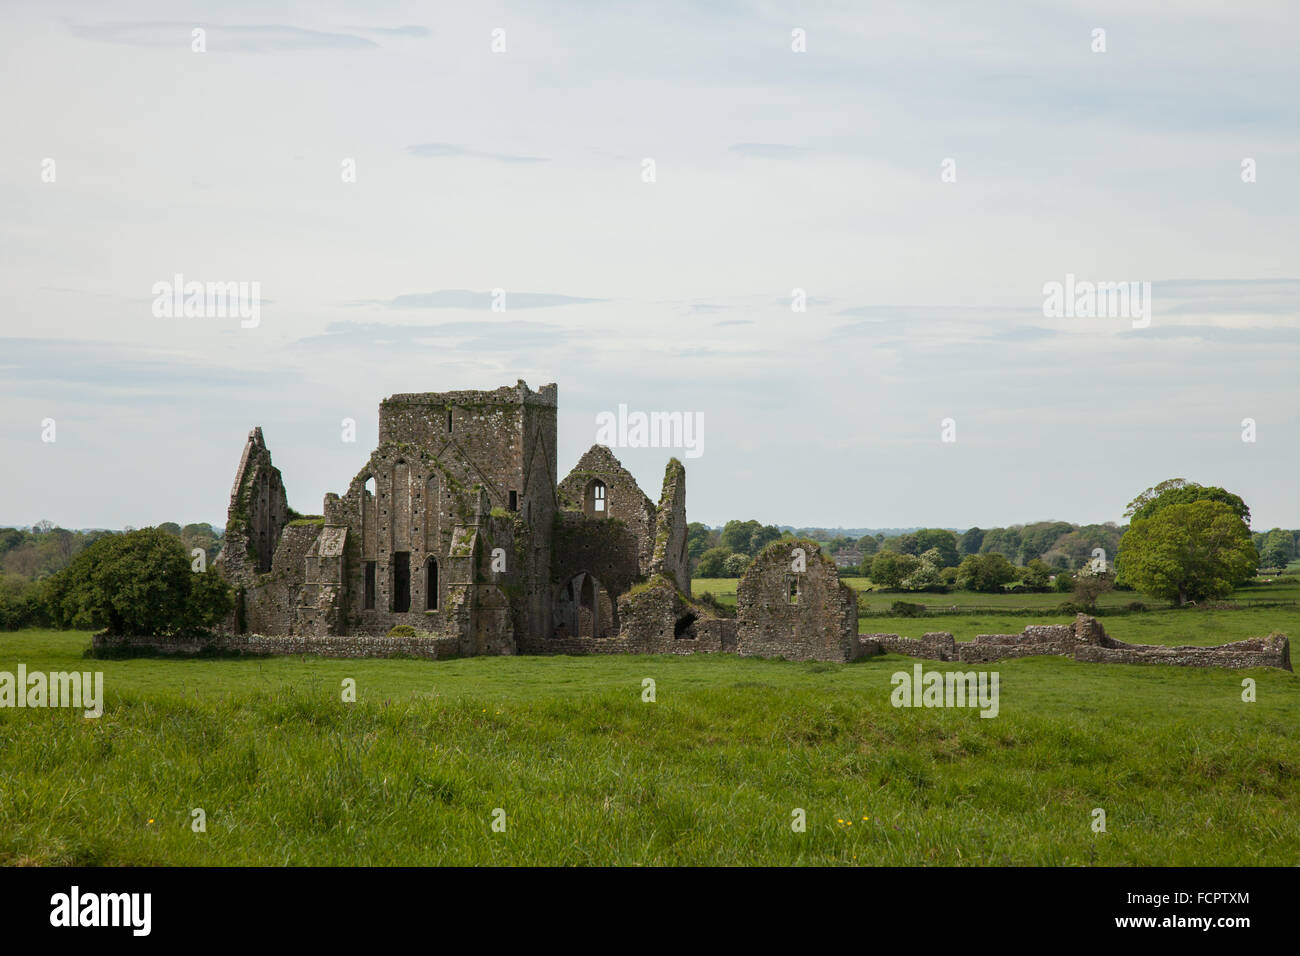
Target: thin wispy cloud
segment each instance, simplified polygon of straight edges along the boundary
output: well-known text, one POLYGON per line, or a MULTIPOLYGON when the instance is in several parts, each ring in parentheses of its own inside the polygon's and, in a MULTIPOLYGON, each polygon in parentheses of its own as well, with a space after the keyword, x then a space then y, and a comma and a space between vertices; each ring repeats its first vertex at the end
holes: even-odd
POLYGON ((787 160, 803 158, 812 154, 812 150, 807 148, 781 144, 761 143, 739 143, 730 147, 730 151, 734 152, 746 157, 769 159, 778 159, 787 160))
POLYGON ((442 143, 424 143, 410 146, 406 150, 410 155, 422 158, 460 158, 481 159, 504 163, 538 163, 549 162, 547 158, 541 157, 500 153, 473 149, 457 145, 442 143))
MULTIPOLYGON (((245 390, 255 385, 264 373, 155 349, 143 349, 106 341, 7 337, 0 340, 0 390, 13 394, 28 393, 39 385, 73 386, 79 389, 111 389, 151 395, 155 400, 180 388, 227 389, 245 390)), ((286 380, 296 377, 289 369, 282 369, 286 380)))
POLYGON ((418 25, 405 25, 396 27, 348 27, 352 31, 360 33, 370 33, 388 36, 419 38, 427 37, 432 35, 432 31, 426 27, 418 25))
MULTIPOLYGON (((389 299, 374 299, 351 303, 355 305, 378 305, 393 309, 468 309, 491 310, 495 299, 493 292, 458 289, 448 289, 422 293, 403 294, 389 299)), ((598 298, 580 297, 553 293, 517 292, 506 290, 502 299, 506 309, 532 309, 598 303, 606 300, 598 298)))
POLYGON ((142 47, 190 49, 193 29, 200 28, 206 32, 205 43, 208 52, 268 53, 301 50, 365 50, 379 47, 374 41, 352 33, 329 32, 279 24, 262 25, 191 22, 146 21, 117 23, 109 22, 72 24, 69 29, 80 38, 142 47))
POLYGON ((509 319, 483 322, 451 322, 415 325, 385 323, 335 322, 322 334, 303 338, 284 349, 292 353, 315 353, 338 352, 351 355, 369 351, 391 356, 394 348, 445 353, 449 346, 475 353, 528 353, 540 349, 565 348, 582 333, 554 324, 509 319))

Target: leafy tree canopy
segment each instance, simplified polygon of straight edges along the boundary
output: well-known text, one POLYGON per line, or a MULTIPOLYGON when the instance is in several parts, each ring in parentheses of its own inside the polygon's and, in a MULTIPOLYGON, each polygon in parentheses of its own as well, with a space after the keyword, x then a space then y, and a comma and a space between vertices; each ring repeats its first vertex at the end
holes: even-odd
POLYGON ((1129 503, 1124 515, 1134 520, 1149 518, 1164 507, 1206 500, 1220 502, 1230 507, 1236 515, 1248 526, 1250 522, 1250 510, 1240 497, 1220 487, 1205 486, 1180 478, 1166 480, 1144 491, 1129 503))
POLYGON ((734 554, 729 548, 719 546, 706 550, 700 558, 695 570, 697 576, 705 578, 718 578, 726 576, 725 566, 726 560, 734 554))
POLYGON ((1253 575, 1258 565, 1258 554, 1240 509, 1220 500, 1196 500, 1191 502, 1162 505, 1144 517, 1135 517, 1122 539, 1116 564, 1118 580, 1152 596, 1175 600, 1181 605, 1193 600, 1227 597, 1235 587, 1253 575))
POLYGON ((201 574, 191 570, 191 557, 178 537, 156 527, 100 538, 79 554, 67 568, 48 580, 47 603, 58 627, 90 628, 105 627, 113 634, 163 636, 200 632, 221 620, 233 607, 233 591, 211 566, 201 574))
POLYGON ((993 551, 984 554, 969 556, 962 561, 958 568, 957 582, 961 588, 978 592, 993 593, 1001 591, 1004 585, 1016 579, 1017 575, 1017 568, 1000 552, 993 551))

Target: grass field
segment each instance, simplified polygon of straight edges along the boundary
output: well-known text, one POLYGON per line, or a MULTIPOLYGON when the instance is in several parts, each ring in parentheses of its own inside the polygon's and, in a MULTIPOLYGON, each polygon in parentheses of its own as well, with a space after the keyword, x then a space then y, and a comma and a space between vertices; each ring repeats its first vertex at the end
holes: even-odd
MULTIPOLYGON (((874 590, 867 578, 846 576, 840 578, 858 591, 872 611, 887 611, 893 602, 902 601, 938 608, 958 607, 965 608, 1050 611, 1070 599, 1070 595, 1056 592, 1026 593, 985 593, 957 590, 946 593, 926 593, 874 590)), ((1246 605, 1257 603, 1296 602, 1300 611, 1300 584, 1283 583, 1242 586, 1236 589, 1231 600, 1246 605)), ((724 605, 735 607, 738 578, 697 578, 692 581, 693 594, 712 593, 724 605)), ((1133 602, 1141 602, 1153 610, 1172 608, 1170 604, 1129 591, 1110 591, 1100 596, 1098 606, 1102 611, 1120 609, 1133 602)))
MULTIPOLYGON (((850 664, 794 663, 709 655, 691 657, 479 658, 452 661, 284 659, 83 660, 87 633, 27 631, 0 636, 0 670, 103 670, 107 702, 98 721, 64 710, 0 709, 0 864, 1279 864, 1300 864, 1300 681, 1291 673, 1268 669, 1240 672, 1028 659, 1000 662, 1000 714, 988 720, 969 709, 903 709, 890 706, 891 675, 919 662, 894 655, 850 664), (1241 701, 1242 676, 1258 680, 1258 702, 1241 701), (344 678, 356 680, 357 703, 339 699, 344 678), (1092 832, 1093 808, 1106 810, 1107 833, 1092 832), (192 809, 206 811, 207 832, 191 831, 192 809), (807 832, 791 831, 793 809, 806 811, 807 832), (642 679, 656 681, 657 701, 642 702, 642 679), (490 826, 496 808, 505 810, 505 833, 490 826)), ((1113 618, 1119 627, 1186 611, 1113 618)), ((907 628, 937 629, 935 619, 905 619, 907 628)))
MULTIPOLYGON (((1300 634, 1300 606, 1228 610, 1168 610, 1098 618, 1109 636, 1131 643, 1174 645, 1209 645, 1267 635, 1275 631, 1294 637, 1300 634)), ((861 633, 892 633, 915 638, 926 632, 949 631, 960 641, 972 640, 977 634, 1017 634, 1028 624, 1068 624, 1075 615, 1001 615, 993 614, 941 615, 920 617, 874 616, 858 619, 861 633)))

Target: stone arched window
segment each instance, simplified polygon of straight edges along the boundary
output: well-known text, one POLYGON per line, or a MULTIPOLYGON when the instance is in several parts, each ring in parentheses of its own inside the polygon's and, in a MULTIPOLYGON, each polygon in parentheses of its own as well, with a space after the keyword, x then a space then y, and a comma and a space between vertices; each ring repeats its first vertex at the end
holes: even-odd
POLYGON ((394 551, 391 556, 390 568, 392 577, 390 584, 391 610, 395 613, 408 613, 411 609, 411 592, 410 553, 406 551, 394 551))
POLYGON ((432 611, 437 610, 439 606, 439 571, 437 558, 431 555, 426 562, 426 586, 425 590, 426 596, 426 609, 432 611))
POLYGON ((595 580, 588 574, 584 574, 578 594, 578 636, 594 638, 599 635, 599 587, 595 580))
POLYGON ((584 512, 590 517, 606 517, 608 513, 607 487, 603 481, 594 478, 587 485, 584 497, 584 512))

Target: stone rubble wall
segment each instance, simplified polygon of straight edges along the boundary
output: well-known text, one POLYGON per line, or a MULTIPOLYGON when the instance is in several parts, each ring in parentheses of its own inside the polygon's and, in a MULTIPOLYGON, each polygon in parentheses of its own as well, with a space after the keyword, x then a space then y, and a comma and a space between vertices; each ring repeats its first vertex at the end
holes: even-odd
POLYGON ((1096 618, 1080 614, 1071 625, 1030 625, 1020 634, 998 635, 977 635, 972 642, 958 644, 950 633, 930 633, 918 640, 891 634, 865 634, 860 636, 861 645, 873 644, 886 651, 922 658, 971 662, 986 662, 1026 656, 1068 656, 1080 661, 1122 663, 1157 663, 1184 666, 1231 668, 1270 667, 1292 670, 1288 637, 1278 634, 1212 646, 1132 645, 1110 638, 1096 618))
POLYGON ((859 642, 863 645, 871 644, 880 650, 875 652, 891 652, 921 658, 937 660, 956 660, 955 638, 950 632, 926 633, 919 639, 901 637, 895 634, 875 633, 860 635, 859 642))
POLYGON ((1290 659, 1288 638, 1281 635, 1271 635, 1265 638, 1254 638, 1211 647, 1144 645, 1123 645, 1117 648, 1097 646, 1079 646, 1074 655, 1077 660, 1114 663, 1156 663, 1187 666, 1231 668, 1270 667, 1292 670, 1290 659))

